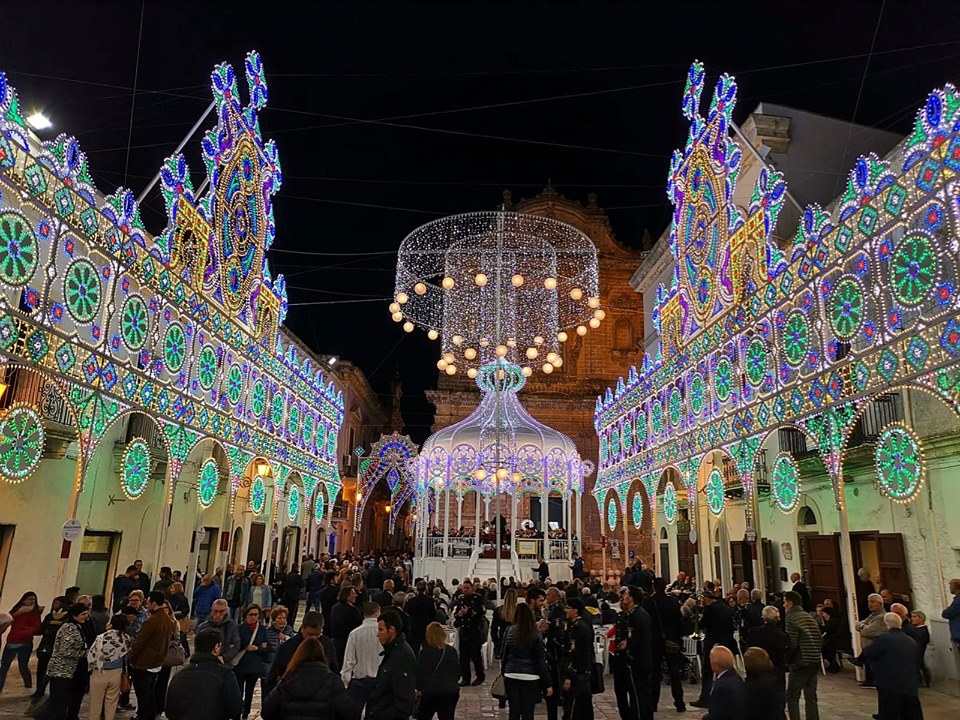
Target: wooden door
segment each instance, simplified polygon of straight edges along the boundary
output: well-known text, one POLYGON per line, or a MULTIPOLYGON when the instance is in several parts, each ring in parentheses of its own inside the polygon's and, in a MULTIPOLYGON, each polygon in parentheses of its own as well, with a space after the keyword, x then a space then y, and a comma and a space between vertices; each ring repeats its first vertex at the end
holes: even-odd
POLYGON ((817 602, 822 602, 823 599, 828 598, 845 613, 845 593, 842 578, 842 567, 838 535, 827 536, 798 533, 800 545, 802 573, 812 597, 817 602))
POLYGON ((878 533, 876 536, 877 552, 881 585, 897 595, 902 595, 909 599, 912 595, 906 561, 902 535, 898 533, 878 533))
POLYGON ((265 538, 265 524, 261 523, 251 523, 250 528, 250 537, 248 545, 247 561, 253 560, 259 569, 261 565, 265 538))
POLYGON ((752 589, 754 586, 754 580, 752 560, 752 549, 749 543, 742 541, 731 541, 730 545, 732 580, 738 585, 743 582, 749 582, 752 589))
POLYGON ((763 548, 764 574, 767 592, 771 592, 774 587, 775 581, 772 548, 772 541, 768 538, 762 538, 763 548))
MULTIPOLYGON (((696 572, 694 560, 694 552, 693 545, 689 542, 689 538, 688 534, 680 532, 678 527, 677 541, 678 563, 677 572, 683 571, 689 576, 693 576, 696 572)), ((702 582, 702 578, 697 580, 702 582)))

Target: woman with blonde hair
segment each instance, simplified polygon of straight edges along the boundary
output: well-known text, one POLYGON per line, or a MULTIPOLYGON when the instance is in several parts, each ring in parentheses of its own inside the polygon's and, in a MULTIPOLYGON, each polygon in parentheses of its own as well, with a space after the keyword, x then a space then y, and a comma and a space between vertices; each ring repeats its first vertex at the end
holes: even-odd
POLYGON ((317 638, 307 638, 302 641, 291 659, 281 680, 262 702, 261 715, 264 720, 305 720, 313 718, 332 718, 336 720, 359 720, 359 711, 349 697, 339 676, 331 671, 321 643, 317 638))
POLYGON ((459 681, 460 675, 459 658, 456 650, 447 643, 447 635, 444 626, 437 622, 432 622, 426 627, 425 640, 417 660, 415 678, 415 691, 420 703, 419 720, 432 720, 435 713, 440 720, 452 720, 459 700, 459 681))
POLYGON ((745 689, 746 709, 743 720, 784 720, 785 692, 768 653, 760 647, 749 647, 743 655, 746 677, 745 689))

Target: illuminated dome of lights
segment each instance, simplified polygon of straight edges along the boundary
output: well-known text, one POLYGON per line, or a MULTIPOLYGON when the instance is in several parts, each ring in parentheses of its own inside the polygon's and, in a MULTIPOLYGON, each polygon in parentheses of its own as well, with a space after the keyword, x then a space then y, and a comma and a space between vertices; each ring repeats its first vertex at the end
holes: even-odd
POLYGON ((574 332, 582 336, 605 319, 599 300, 597 252, 590 239, 576 228, 553 219, 522 213, 495 211, 450 216, 423 225, 405 238, 398 253, 394 300, 389 307, 393 318, 409 333, 418 325, 442 343, 438 369, 452 375, 465 367, 471 378, 476 378, 481 367, 501 358, 515 365, 528 377, 535 369, 550 373, 563 362, 558 349, 574 332))

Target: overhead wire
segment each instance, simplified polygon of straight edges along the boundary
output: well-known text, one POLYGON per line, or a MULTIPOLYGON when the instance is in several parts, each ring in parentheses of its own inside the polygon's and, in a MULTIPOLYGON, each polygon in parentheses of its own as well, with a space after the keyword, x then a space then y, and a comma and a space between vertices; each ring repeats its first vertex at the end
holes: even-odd
POLYGON ((143 22, 145 10, 145 0, 141 0, 141 8, 136 56, 134 77, 130 111, 127 145, 123 185, 126 185, 127 175, 129 168, 130 146, 132 139, 134 117, 135 113, 138 78, 141 52, 143 29, 143 22))

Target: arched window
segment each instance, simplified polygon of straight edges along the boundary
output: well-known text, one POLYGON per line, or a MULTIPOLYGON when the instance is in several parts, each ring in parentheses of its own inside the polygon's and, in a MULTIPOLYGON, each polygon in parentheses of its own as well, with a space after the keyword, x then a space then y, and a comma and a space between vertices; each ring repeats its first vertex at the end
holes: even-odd
POLYGON ((668 535, 666 527, 661 527, 660 534, 660 539, 663 540, 668 540, 668 535))
POLYGON ((800 508, 798 512, 798 526, 810 526, 817 525, 817 518, 813 509, 805 505, 800 508))
POLYGON ((630 351, 635 349, 634 337, 632 325, 629 319, 621 318, 616 320, 614 327, 614 349, 622 351, 630 351))

